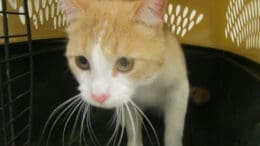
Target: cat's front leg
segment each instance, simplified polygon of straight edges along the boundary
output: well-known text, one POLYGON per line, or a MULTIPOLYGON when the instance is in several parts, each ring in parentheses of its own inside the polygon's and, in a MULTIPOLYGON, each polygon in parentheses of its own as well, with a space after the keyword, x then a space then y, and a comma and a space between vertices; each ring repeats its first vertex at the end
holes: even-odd
POLYGON ((128 138, 127 146, 141 146, 143 145, 142 140, 142 118, 140 114, 137 111, 130 107, 125 107, 124 110, 124 114, 125 120, 122 120, 122 125, 125 126, 127 134, 127 140, 128 138))
POLYGON ((170 92, 169 96, 168 101, 165 106, 165 127, 166 125, 164 138, 165 146, 182 146, 182 142, 183 132, 185 122, 185 118, 187 106, 189 91, 189 89, 188 82, 183 82, 170 92))

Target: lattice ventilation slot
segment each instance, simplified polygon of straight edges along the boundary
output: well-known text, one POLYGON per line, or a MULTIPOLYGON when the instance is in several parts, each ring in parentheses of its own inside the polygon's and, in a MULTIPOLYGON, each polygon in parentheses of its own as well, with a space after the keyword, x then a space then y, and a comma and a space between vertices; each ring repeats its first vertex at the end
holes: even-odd
POLYGON ((225 30, 225 35, 227 39, 232 39, 230 40, 238 46, 246 45, 245 46, 246 49, 255 48, 260 49, 260 0, 252 0, 248 1, 242 0, 230 0, 230 1, 226 14, 226 18, 227 22, 225 30))
MULTIPOLYGON (((53 28, 56 29, 62 28, 66 26, 67 25, 67 21, 65 16, 65 12, 61 9, 59 3, 58 5, 58 0, 28 0, 29 14, 29 16, 32 21, 33 25, 36 30, 39 29, 40 26, 49 21, 51 21, 53 28)), ((18 4, 19 0, 7 0, 10 7, 15 10, 19 12, 24 12, 24 9, 23 5, 19 6, 18 4)), ((22 16, 20 16, 20 20, 21 24, 25 25, 25 18, 22 16)), ((0 12, 2 7, 1 5, 3 5, 0 2, 0 12)))
POLYGON ((179 36, 183 37, 194 28, 194 26, 199 24, 203 20, 204 16, 203 14, 194 9, 192 9, 186 6, 182 6, 179 4, 175 6, 171 3, 168 4, 167 10, 164 16, 164 20, 166 24, 170 27, 172 32, 179 36))

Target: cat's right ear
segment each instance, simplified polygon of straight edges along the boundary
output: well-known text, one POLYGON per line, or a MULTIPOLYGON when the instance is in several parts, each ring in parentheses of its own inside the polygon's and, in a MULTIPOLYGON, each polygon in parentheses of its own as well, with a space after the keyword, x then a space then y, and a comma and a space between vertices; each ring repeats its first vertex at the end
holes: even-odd
POLYGON ((67 19, 68 20, 70 24, 74 22, 78 18, 83 14, 81 13, 85 13, 85 9, 88 5, 88 0, 58 0, 61 2, 59 2, 60 4, 62 9, 65 10, 66 15, 67 19))

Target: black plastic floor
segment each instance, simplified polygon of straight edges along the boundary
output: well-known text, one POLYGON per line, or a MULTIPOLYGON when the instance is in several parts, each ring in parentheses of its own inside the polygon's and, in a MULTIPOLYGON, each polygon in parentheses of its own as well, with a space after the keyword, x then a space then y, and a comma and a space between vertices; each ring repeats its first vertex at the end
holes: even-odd
MULTIPOLYGON (((260 122, 260 89, 259 75, 259 65, 254 64, 250 65, 254 71, 246 69, 239 64, 229 60, 229 57, 224 57, 220 52, 186 46, 185 51, 189 73, 190 81, 192 85, 199 86, 208 89, 211 95, 211 99, 208 104, 201 106, 196 105, 191 102, 189 104, 184 135, 184 146, 259 146, 260 137, 257 137, 254 131, 258 122, 260 122), (249 72, 257 73, 254 76, 248 73, 249 72)), ((34 146, 39 139, 39 136, 46 121, 52 110, 65 100, 77 94, 76 88, 77 84, 73 78, 67 66, 63 51, 55 51, 50 53, 40 53, 34 56, 35 65, 35 77, 34 81, 35 89, 33 126, 34 134, 33 140, 34 146)), ((110 119, 111 111, 94 109, 93 114, 93 118, 94 128, 99 139, 103 146, 105 141, 111 134, 112 129, 107 128, 105 124, 110 119)), ((61 120, 51 136, 50 145, 61 146, 62 134, 61 136, 63 125, 61 120)), ((154 117, 150 113, 149 115, 157 130, 163 146, 162 138, 164 126, 161 118, 154 117)), ((71 126, 75 117, 68 127, 67 133, 65 135, 67 141, 71 132, 71 126)), ((237 61, 246 64, 245 60, 230 56, 237 61)), ((147 146, 151 146, 146 135, 145 140, 147 146)), ((77 141, 79 137, 75 136, 74 140, 77 141)), ((47 135, 45 135, 44 142, 46 142, 47 135)), ((81 132, 77 129, 76 133, 81 132)), ((54 46, 57 47, 65 47, 63 46, 54 46)), ((124 144, 127 139, 124 139, 124 144)), ((76 146, 80 144, 73 144, 76 146)), ((90 138, 86 136, 88 140, 90 138)), ((66 145, 69 143, 66 141, 66 145)))

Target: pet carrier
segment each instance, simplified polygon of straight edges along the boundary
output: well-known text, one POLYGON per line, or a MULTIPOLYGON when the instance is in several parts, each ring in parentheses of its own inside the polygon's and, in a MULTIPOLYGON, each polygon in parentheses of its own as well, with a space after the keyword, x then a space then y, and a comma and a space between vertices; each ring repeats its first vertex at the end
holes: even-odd
MULTIPOLYGON (((188 67, 191 84, 205 88, 210 92, 211 98, 208 104, 201 106, 190 103, 187 116, 184 140, 184 146, 256 146, 260 145, 259 132, 260 112, 259 105, 260 71, 259 67, 260 59, 260 0, 169 0, 165 10, 164 20, 165 24, 177 37, 183 45, 188 67)), ((53 109, 68 97, 76 94, 77 85, 71 74, 69 74, 64 56, 63 58, 66 42, 64 29, 67 25, 65 13, 58 4, 58 0, 0 0, 0 145, 9 146, 29 145, 37 142, 45 121, 53 109), (36 114, 32 115, 32 98, 34 88, 34 103, 33 110, 36 114), (32 66, 32 56, 36 65, 32 66), (34 54, 32 51, 31 42, 34 48, 34 54)), ((96 124, 97 136, 105 137, 107 133, 96 124)), ((104 114, 96 112, 96 121, 103 121, 104 114)), ((60 145, 59 137, 55 137, 50 143, 54 145, 60 145)), ((163 129, 159 123, 154 122, 158 129, 163 129)))
POLYGON ((30 145, 30 141, 32 122, 32 103, 33 85, 32 81, 33 75, 31 37, 30 22, 28 12, 27 0, 21 1, 21 8, 24 8, 18 12, 13 11, 9 9, 8 5, 6 0, 1 0, 0 10, 1 28, 0 40, 3 44, 0 48, 0 145, 9 146, 13 146, 30 145), (13 33, 10 30, 14 29, 10 25, 9 18, 13 18, 18 17, 23 18, 25 26, 20 30, 25 32, 21 34, 13 33), (10 44, 13 39, 23 38, 27 43, 23 46, 18 48, 16 45, 10 44))

